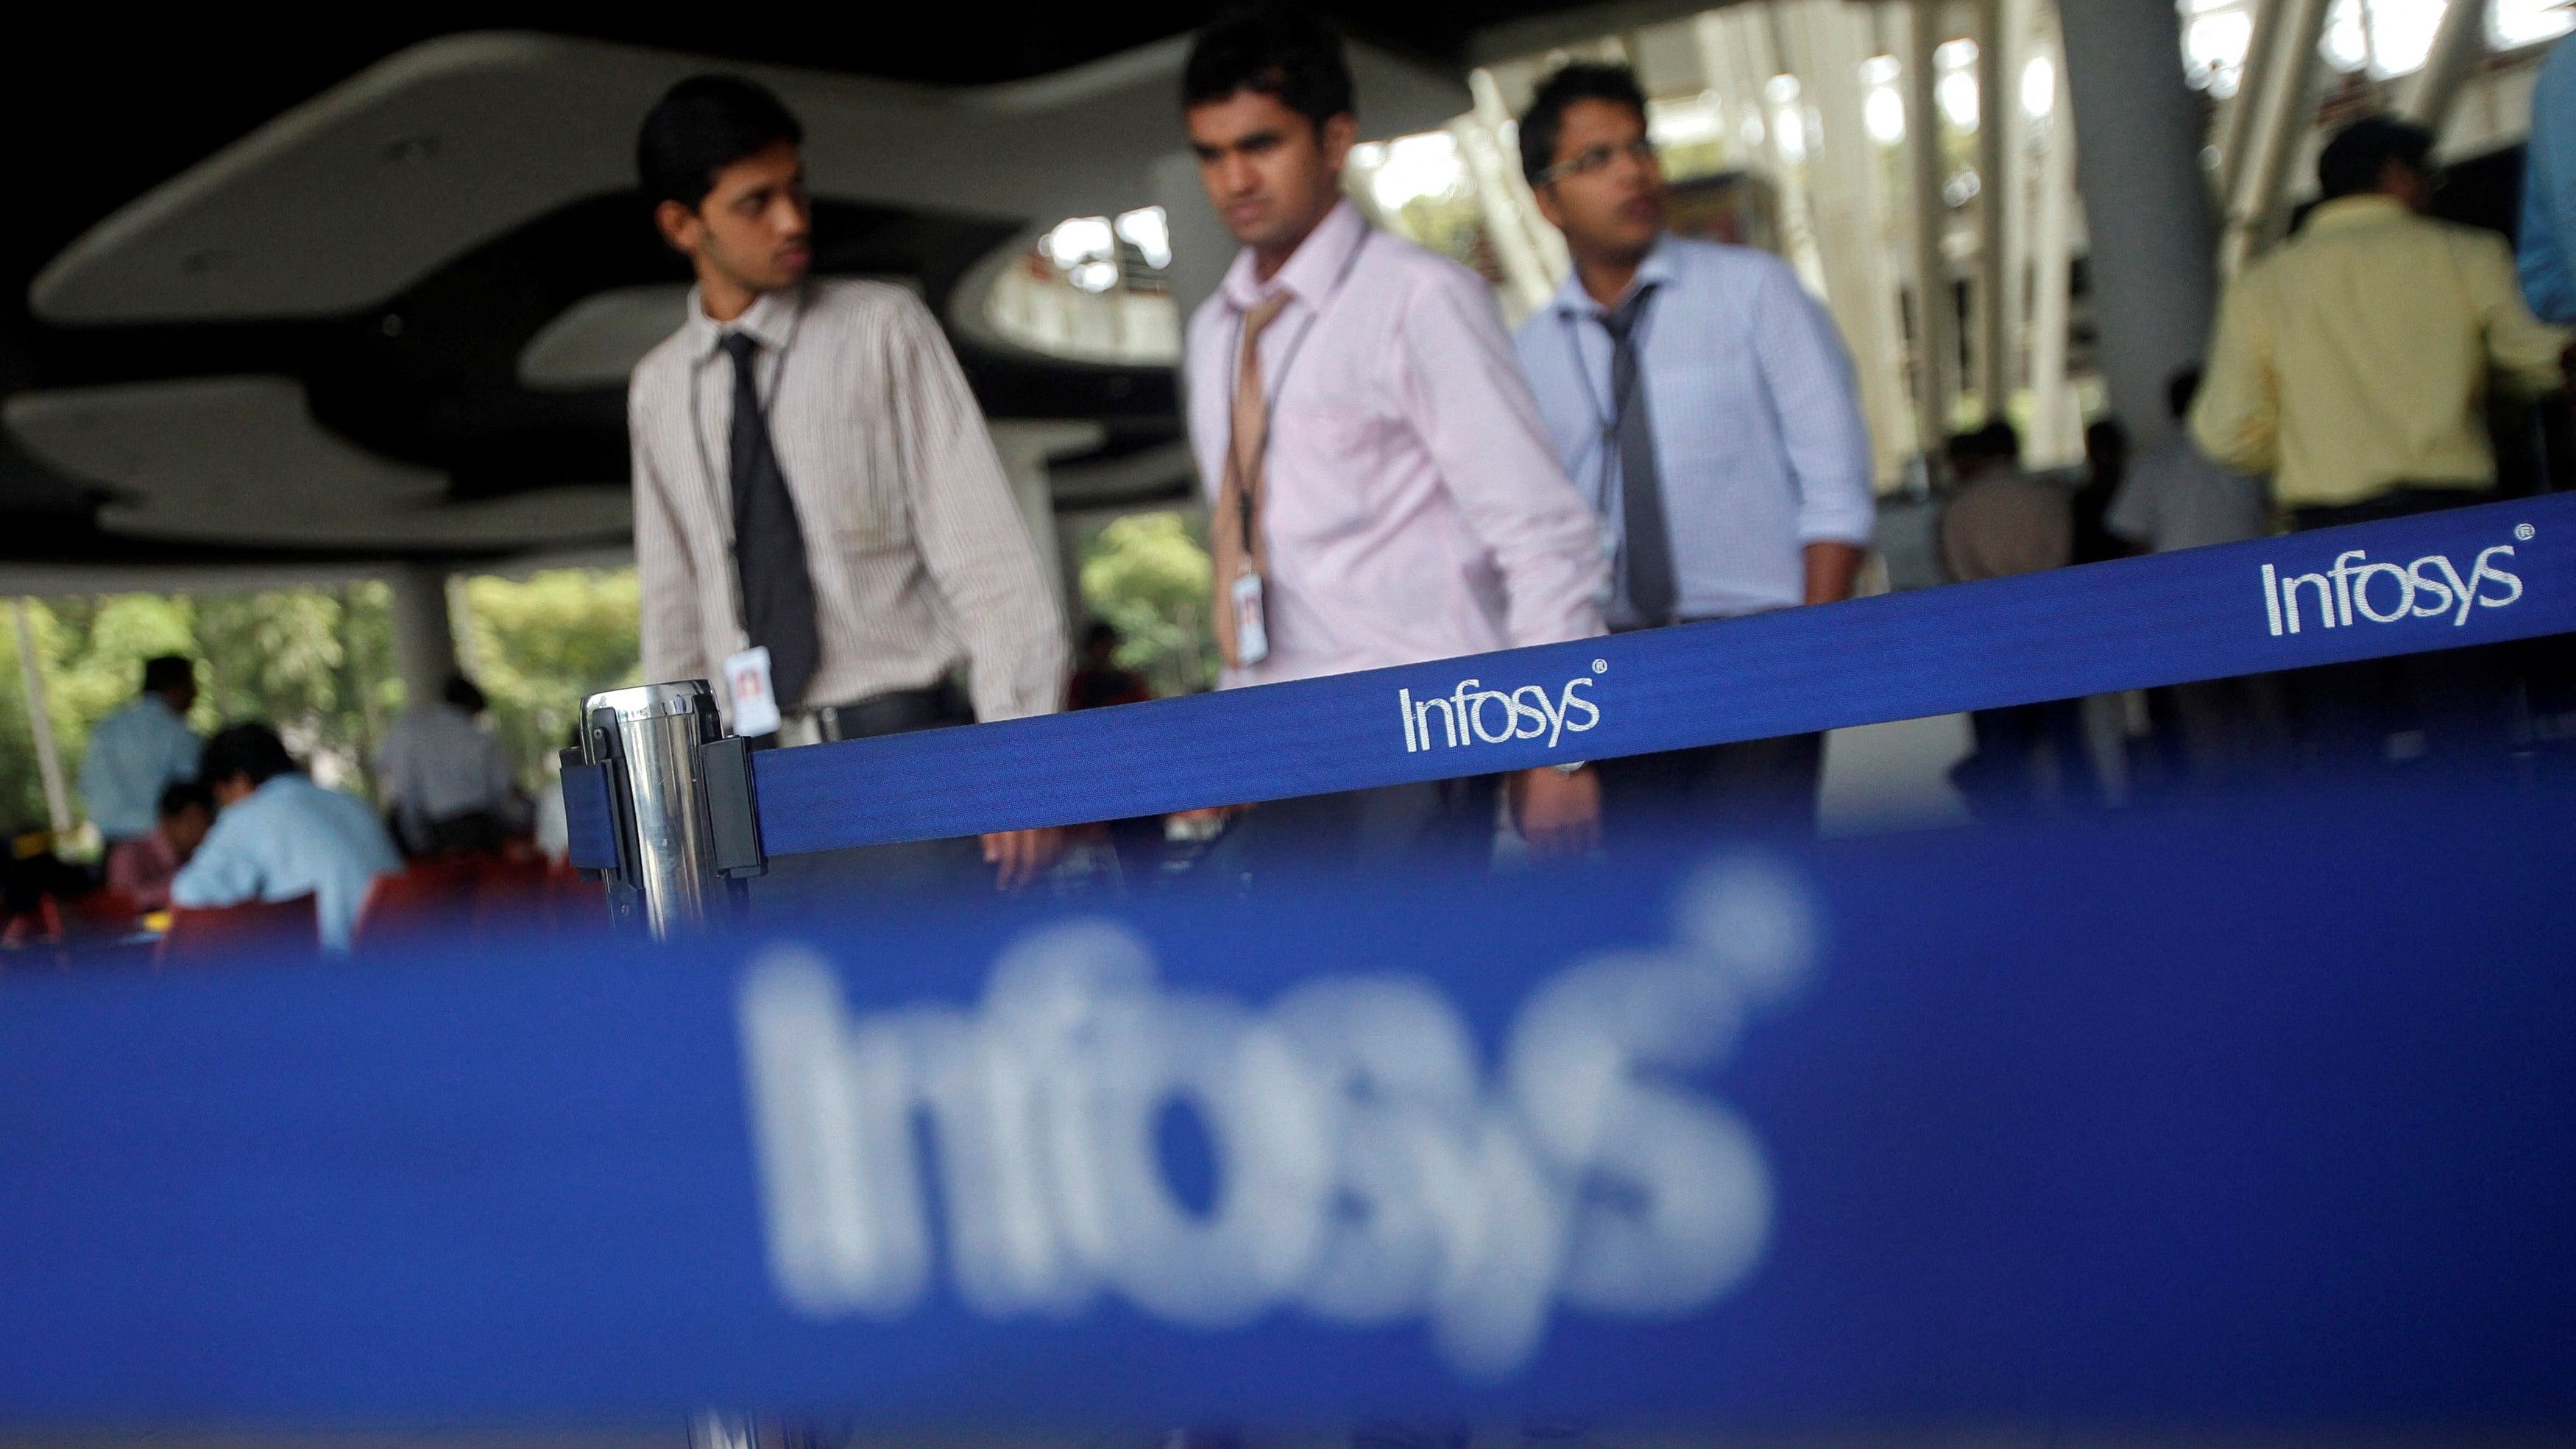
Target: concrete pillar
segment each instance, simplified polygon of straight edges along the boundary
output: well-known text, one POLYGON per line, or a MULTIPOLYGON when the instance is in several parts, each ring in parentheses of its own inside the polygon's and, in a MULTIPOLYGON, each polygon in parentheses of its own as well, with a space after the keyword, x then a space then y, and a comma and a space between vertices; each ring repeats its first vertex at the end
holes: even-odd
POLYGON ((2230 276, 2280 235, 2291 166, 2312 126, 2322 65, 2319 44, 2331 0, 2272 0, 2280 12, 2269 65, 2261 77, 2247 76, 2247 84, 2261 86, 2245 98, 2253 105, 2244 142, 2244 155, 2228 205, 2218 259, 2220 273, 2230 276))
POLYGON ((1908 45, 1903 66, 1906 80, 1906 151, 1909 164, 1916 301, 1917 392, 1926 454, 1936 459, 1950 430, 1951 404, 1957 389, 1956 317, 1943 243, 1947 210, 1941 194, 1943 174, 1934 53, 1942 38, 1942 0, 1914 0, 1908 12, 1908 45))
POLYGON ((2461 87, 2487 50, 2486 23, 2490 0, 2450 0, 2440 21, 2423 67, 2405 83, 2397 108, 2408 119, 2432 129, 2438 139, 2461 87))
POLYGON ((384 577, 390 591, 390 616, 397 672, 404 686, 405 708, 414 708, 440 697, 448 679, 459 671, 457 652, 450 612, 446 570, 433 565, 404 565, 391 568, 384 577))
POLYGON ((1898 288, 1892 265, 1884 166, 1878 145, 1866 132, 1861 67, 1875 49, 1869 13, 1833 0, 1800 0, 1779 7, 1781 35, 1820 120, 1821 136, 1810 140, 1808 198, 1826 281, 1826 304, 1853 359, 1863 413, 1870 431, 1879 481, 1891 482, 1900 475, 1913 430, 1904 380, 1898 288))
POLYGON ((26 598, 16 598, 11 603, 25 707, 47 809, 50 829, 58 838, 67 835, 76 823, 66 777, 50 715, 50 701, 26 598))
POLYGON ((1051 421, 994 420, 989 427, 999 458, 1051 592, 1059 601, 1069 628, 1078 611, 1078 582, 1070 577, 1069 561, 1064 558, 1049 479, 1049 464, 1053 459, 1098 448, 1106 432, 1100 423, 1079 420, 1051 421))
POLYGON ((2035 469, 2062 466, 2083 458, 2081 422, 2068 376, 2068 335, 2071 301, 2071 235, 2076 209, 2074 123, 2063 82, 2064 62, 2054 34, 2034 38, 2034 52, 2049 58, 2060 76, 2055 105, 2038 123, 2041 129, 2031 248, 2031 303, 2029 325, 2029 364, 2033 406, 2024 458, 2035 469))
POLYGON ((2177 12, 2172 5, 2131 0, 2059 0, 2065 64, 2063 114, 2071 115, 2088 224, 2090 270, 2102 369, 2112 405, 2144 453, 2162 444, 2174 430, 2164 400, 2164 382, 2173 371, 2202 358, 2216 289, 2208 195, 2198 161, 2203 144, 2201 111, 2184 79, 2177 12))
POLYGON ((2215 192, 2222 205, 2235 194, 2247 161, 2251 132, 2264 90, 2264 78, 2271 72, 2283 23, 2284 0, 2258 0, 2252 11, 2252 26, 2247 49, 2240 64, 2238 85, 2234 94, 2219 105, 2212 144, 2216 152, 2215 192))
POLYGON ((2018 109, 2017 90, 2006 64, 2008 50, 2003 29, 2001 0, 1977 0, 1973 11, 1977 52, 1978 125, 1976 153, 1979 178, 1977 280, 1973 295, 1975 320, 1974 375, 1983 413, 1990 418, 2004 416, 2009 388, 2006 287, 2014 284, 2007 272, 2007 231, 2017 170, 2005 144, 2013 134, 2012 114, 2018 109))
POLYGON ((1195 156, 1184 150, 1163 155, 1150 166, 1150 196, 1164 210, 1173 260, 1166 272, 1184 330, 1195 309, 1218 289, 1239 248, 1208 202, 1195 156))

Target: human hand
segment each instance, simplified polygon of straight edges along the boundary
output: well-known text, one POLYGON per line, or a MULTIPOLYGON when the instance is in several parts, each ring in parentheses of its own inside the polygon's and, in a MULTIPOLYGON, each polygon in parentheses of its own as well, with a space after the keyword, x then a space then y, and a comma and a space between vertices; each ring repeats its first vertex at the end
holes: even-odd
POLYGON ((1064 832, 1055 826, 984 834, 981 838, 983 860, 996 868, 996 889, 1006 893, 1017 892, 1043 875, 1064 853, 1064 832))
POLYGON ((1507 795, 1514 825, 1535 859, 1548 860, 1580 857, 1599 845, 1600 787, 1597 773, 1588 768, 1567 775, 1547 765, 1519 772, 1508 782, 1507 795))

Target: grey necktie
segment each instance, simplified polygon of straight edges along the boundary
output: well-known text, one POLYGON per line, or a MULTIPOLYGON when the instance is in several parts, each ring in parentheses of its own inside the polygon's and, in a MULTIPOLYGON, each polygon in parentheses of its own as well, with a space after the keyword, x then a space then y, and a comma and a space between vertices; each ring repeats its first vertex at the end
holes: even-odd
POLYGON ((1621 481, 1623 544, 1621 555, 1626 596, 1642 627, 1654 627, 1674 623, 1677 587, 1650 413, 1642 379, 1636 333, 1655 288, 1650 283, 1600 318, 1612 341, 1611 393, 1621 481))
POLYGON ((782 711, 799 708, 820 660, 816 602, 801 524, 774 449, 758 394, 754 364, 761 344, 746 333, 735 331, 723 334, 721 344, 734 363, 735 385, 729 441, 729 461, 734 530, 734 562, 739 582, 743 627, 752 645, 770 649, 773 695, 782 711))

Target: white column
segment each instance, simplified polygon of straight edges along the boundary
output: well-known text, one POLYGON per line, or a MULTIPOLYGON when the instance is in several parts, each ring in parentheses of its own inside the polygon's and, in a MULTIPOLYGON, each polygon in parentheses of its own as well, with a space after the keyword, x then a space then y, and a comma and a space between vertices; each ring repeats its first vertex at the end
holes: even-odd
POLYGON ((2202 113, 2183 76, 2178 16, 2172 4, 2126 0, 2059 0, 2060 34, 2065 54, 2062 113, 2071 116, 2083 191, 2101 366, 2113 406, 2144 453, 2172 435, 2163 389, 2172 371, 2201 359, 2215 293, 2208 197, 2197 159, 2203 144, 2202 113))
POLYGON ((25 598, 12 599, 15 634, 26 710, 51 829, 58 838, 71 832, 76 822, 49 711, 49 695, 25 598))
POLYGON ((2049 53, 2040 42, 2042 0, 2002 0, 2003 90, 2000 103, 2009 201, 2004 214, 2003 354, 2007 389, 2025 383, 2035 389, 2039 384, 2029 371, 2030 311, 2033 304, 2033 250, 2038 187, 2041 183, 2037 153, 2042 118, 2029 117, 2021 103, 2022 87, 2034 59, 2049 53))
POLYGON ((2431 129, 2439 137, 2462 85, 2486 51, 2486 20, 2490 0, 2449 0, 2422 68, 2405 83, 2397 108, 2406 118, 2431 129))
POLYGON ((2013 208, 2014 170, 2006 145, 2016 104, 2007 71, 2001 0, 1976 0, 1973 12, 1977 53, 1978 124, 1976 152, 1980 186, 1977 209, 1977 283, 1973 293, 1976 334, 1974 366, 1982 411, 1987 418, 2004 416, 2010 377, 2006 342, 2007 218, 2013 208))
POLYGON ((2212 144, 2217 152, 2215 194, 2223 205, 2234 195, 2246 165, 2252 129, 2273 65, 2287 0, 2252 0, 2252 27, 2247 48, 2240 65, 2236 94, 2219 104, 2212 144))
POLYGON ((1898 289, 1892 270, 1881 157, 1866 128, 1860 67, 1874 49, 1869 13, 1836 0, 1801 0, 1781 8, 1782 36, 1821 121, 1821 136, 1809 139, 1810 200, 1831 313, 1852 357, 1880 480, 1896 477, 1914 432, 1903 374, 1898 289))
POLYGON ((1050 590, 1060 602, 1068 628, 1078 613, 1078 584, 1064 559, 1049 480, 1049 464, 1054 458, 1098 448, 1106 432, 1098 422, 1078 420, 1054 421, 994 420, 989 426, 994 445, 1050 590))
POLYGON ((404 685, 405 708, 415 708, 440 697, 448 679, 459 671, 445 570, 431 565, 403 565, 389 570, 384 577, 390 591, 390 615, 397 672, 404 685))
POLYGON ((2071 287, 2072 232, 2076 221, 2074 116, 2067 100, 2063 52, 2053 31, 2036 39, 2032 49, 2052 64, 2058 78, 2053 106, 2041 120, 2032 245, 2029 344, 2030 383, 2033 396, 2032 423, 2024 454, 2031 467, 2059 467, 2082 459, 2081 420, 2067 374, 2071 287))
MULTIPOLYGON (((2319 43, 2332 0, 2273 0, 2280 10, 2278 34, 2247 126, 2243 160, 2230 195, 2219 257, 2220 270, 2230 275, 2274 240, 2279 232, 2290 169, 2313 122, 2321 63, 2319 43)), ((2070 55, 2090 42, 2081 25, 2069 32, 2070 55)), ((2089 0, 2093 9, 2113 8, 2118 0, 2089 0)))
POLYGON ((1906 146, 1912 197, 1918 400, 1925 451, 1936 458, 1950 430, 1951 404, 1957 390, 1956 318, 1943 244, 1946 210, 1941 194, 1940 118, 1936 100, 1934 51, 1942 39, 1941 0, 1914 0, 1908 15, 1908 42, 1904 67, 1906 82, 1906 146))

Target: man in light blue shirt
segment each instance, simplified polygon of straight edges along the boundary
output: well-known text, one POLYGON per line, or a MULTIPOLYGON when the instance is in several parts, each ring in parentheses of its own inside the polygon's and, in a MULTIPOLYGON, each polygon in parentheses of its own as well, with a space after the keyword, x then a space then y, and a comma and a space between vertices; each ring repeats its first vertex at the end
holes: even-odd
POLYGON ((197 695, 193 660, 169 654, 145 662, 140 697, 104 718, 90 734, 80 773, 80 789, 88 815, 110 849, 149 835, 157 828, 159 800, 170 785, 196 780, 203 741, 183 722, 197 695))
POLYGON ((318 785, 300 772, 276 733, 264 724, 244 723, 221 730, 205 746, 203 774, 221 809, 213 828, 171 885, 174 905, 199 909, 314 896, 321 945, 327 952, 345 953, 374 878, 400 870, 400 859, 383 824, 362 800, 318 785))
POLYGON ((2556 44, 2537 76, 2532 94, 2517 258, 2522 290, 2529 309, 2543 321, 2562 326, 2576 325, 2576 266, 2567 249, 2576 243, 2576 36, 2556 44))
MULTIPOLYGON (((1627 68, 1574 63, 1543 81, 1519 128, 1522 162, 1542 214, 1564 234, 1575 268, 1563 289, 1521 327, 1516 345, 1562 462, 1601 518, 1613 569, 1610 626, 1632 630, 1847 599, 1874 527, 1871 452, 1848 357, 1831 321, 1782 260, 1755 249, 1690 240, 1667 233, 1665 185, 1647 134, 1643 94, 1627 68)), ((1657 816, 1812 830, 1823 738, 1808 734, 1604 763, 1604 825, 1613 847, 1657 816)))

